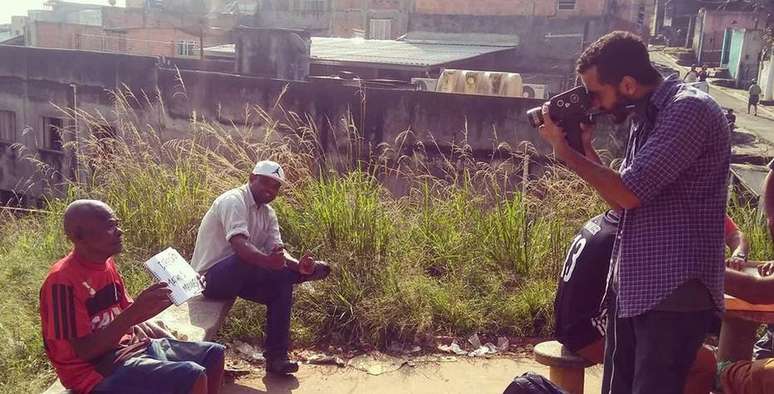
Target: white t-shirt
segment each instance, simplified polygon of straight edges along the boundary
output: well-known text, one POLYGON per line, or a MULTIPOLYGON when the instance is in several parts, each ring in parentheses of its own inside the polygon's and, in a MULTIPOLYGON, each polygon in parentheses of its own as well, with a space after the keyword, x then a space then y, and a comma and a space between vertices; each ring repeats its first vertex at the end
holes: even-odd
POLYGON ((202 220, 198 232, 191 264, 197 272, 203 273, 219 262, 235 253, 229 242, 232 237, 239 234, 245 235, 251 243, 264 253, 270 253, 274 246, 282 243, 276 212, 269 205, 263 204, 258 207, 247 184, 228 191, 219 196, 213 203, 202 220))

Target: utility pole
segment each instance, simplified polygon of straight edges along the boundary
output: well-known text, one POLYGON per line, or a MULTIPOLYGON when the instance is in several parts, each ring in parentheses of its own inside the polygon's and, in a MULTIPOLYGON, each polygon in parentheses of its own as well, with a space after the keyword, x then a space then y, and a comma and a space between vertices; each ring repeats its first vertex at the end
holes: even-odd
POLYGON ((369 6, 369 0, 361 0, 361 8, 363 28, 365 39, 370 38, 370 27, 368 22, 369 6))

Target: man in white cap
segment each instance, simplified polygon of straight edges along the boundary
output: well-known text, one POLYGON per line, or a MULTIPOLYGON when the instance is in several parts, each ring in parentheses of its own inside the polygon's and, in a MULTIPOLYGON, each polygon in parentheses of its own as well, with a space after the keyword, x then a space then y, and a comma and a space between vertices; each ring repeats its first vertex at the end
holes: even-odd
POLYGON ((276 197, 282 185, 286 184, 285 173, 278 163, 271 161, 259 161, 250 175, 248 183, 224 193, 215 200, 204 217, 199 228, 191 264, 196 271, 206 277, 205 297, 225 300, 238 297, 266 305, 267 309, 266 335, 264 352, 267 373, 288 374, 298 371, 298 365, 288 359, 290 317, 293 299, 292 295, 294 283, 324 279, 331 272, 328 263, 315 260, 307 253, 298 261, 284 250, 276 214, 269 205, 276 197))

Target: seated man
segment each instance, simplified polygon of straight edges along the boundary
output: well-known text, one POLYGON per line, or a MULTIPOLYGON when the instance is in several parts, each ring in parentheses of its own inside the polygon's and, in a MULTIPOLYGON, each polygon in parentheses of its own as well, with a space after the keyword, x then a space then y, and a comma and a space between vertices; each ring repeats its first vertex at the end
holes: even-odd
POLYGON ((64 229, 73 246, 72 252, 54 265, 45 279, 40 294, 40 310, 45 350, 64 386, 77 392, 133 393, 218 393, 220 388, 224 366, 224 349, 221 345, 205 342, 183 342, 174 340, 169 334, 156 325, 146 321, 170 306, 170 289, 163 283, 153 285, 144 290, 133 302, 127 295, 123 280, 115 266, 113 256, 122 251, 122 231, 112 210, 103 202, 91 200, 78 200, 68 206, 64 215, 64 229))
POLYGON ((725 115, 730 130, 732 131, 736 128, 735 127, 736 116, 733 109, 729 108, 726 113, 725 115))
MULTIPOLYGON (((602 363, 604 358, 604 340, 607 311, 602 308, 602 300, 605 290, 611 255, 619 221, 619 215, 611 210, 588 221, 578 233, 569 249, 560 277, 557 293, 554 305, 556 337, 558 341, 572 351, 594 363, 602 363)), ((686 383, 684 393, 708 393, 712 386, 715 368, 715 357, 707 348, 700 348, 686 383)), ((734 261, 746 258, 749 247, 744 237, 731 218, 727 216, 725 222, 726 243, 734 252, 734 261)))
MULTIPOLYGON (((769 393, 774 392, 774 358, 766 358, 753 361, 741 361, 730 363, 719 363, 718 368, 719 384, 725 394, 746 393, 769 393)), ((725 293, 753 304, 774 304, 774 262, 768 262, 758 267, 759 276, 751 275, 730 268, 726 270, 725 279, 725 293)))
POLYGON ((206 277, 204 296, 217 299, 228 299, 237 297, 267 305, 266 337, 264 351, 267 372, 285 374, 296 372, 299 366, 288 359, 293 284, 326 278, 331 270, 327 263, 315 260, 307 253, 298 261, 284 250, 276 214, 268 204, 275 199, 282 184, 286 182, 284 172, 280 165, 271 161, 260 161, 256 165, 246 185, 225 192, 216 199, 205 215, 199 228, 191 264, 195 270, 206 277))

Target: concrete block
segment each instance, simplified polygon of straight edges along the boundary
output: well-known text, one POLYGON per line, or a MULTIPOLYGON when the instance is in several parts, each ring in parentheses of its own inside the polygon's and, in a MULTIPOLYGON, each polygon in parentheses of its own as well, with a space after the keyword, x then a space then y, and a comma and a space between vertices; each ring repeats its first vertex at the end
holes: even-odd
POLYGON ((42 394, 56 394, 73 393, 69 390, 65 389, 62 385, 59 380, 57 380, 42 394))
POLYGON ((151 320, 154 321, 162 321, 166 326, 172 330, 179 339, 189 341, 193 341, 212 340, 225 320, 226 317, 235 300, 215 300, 207 299, 202 296, 199 296, 180 306, 172 306, 151 320))

